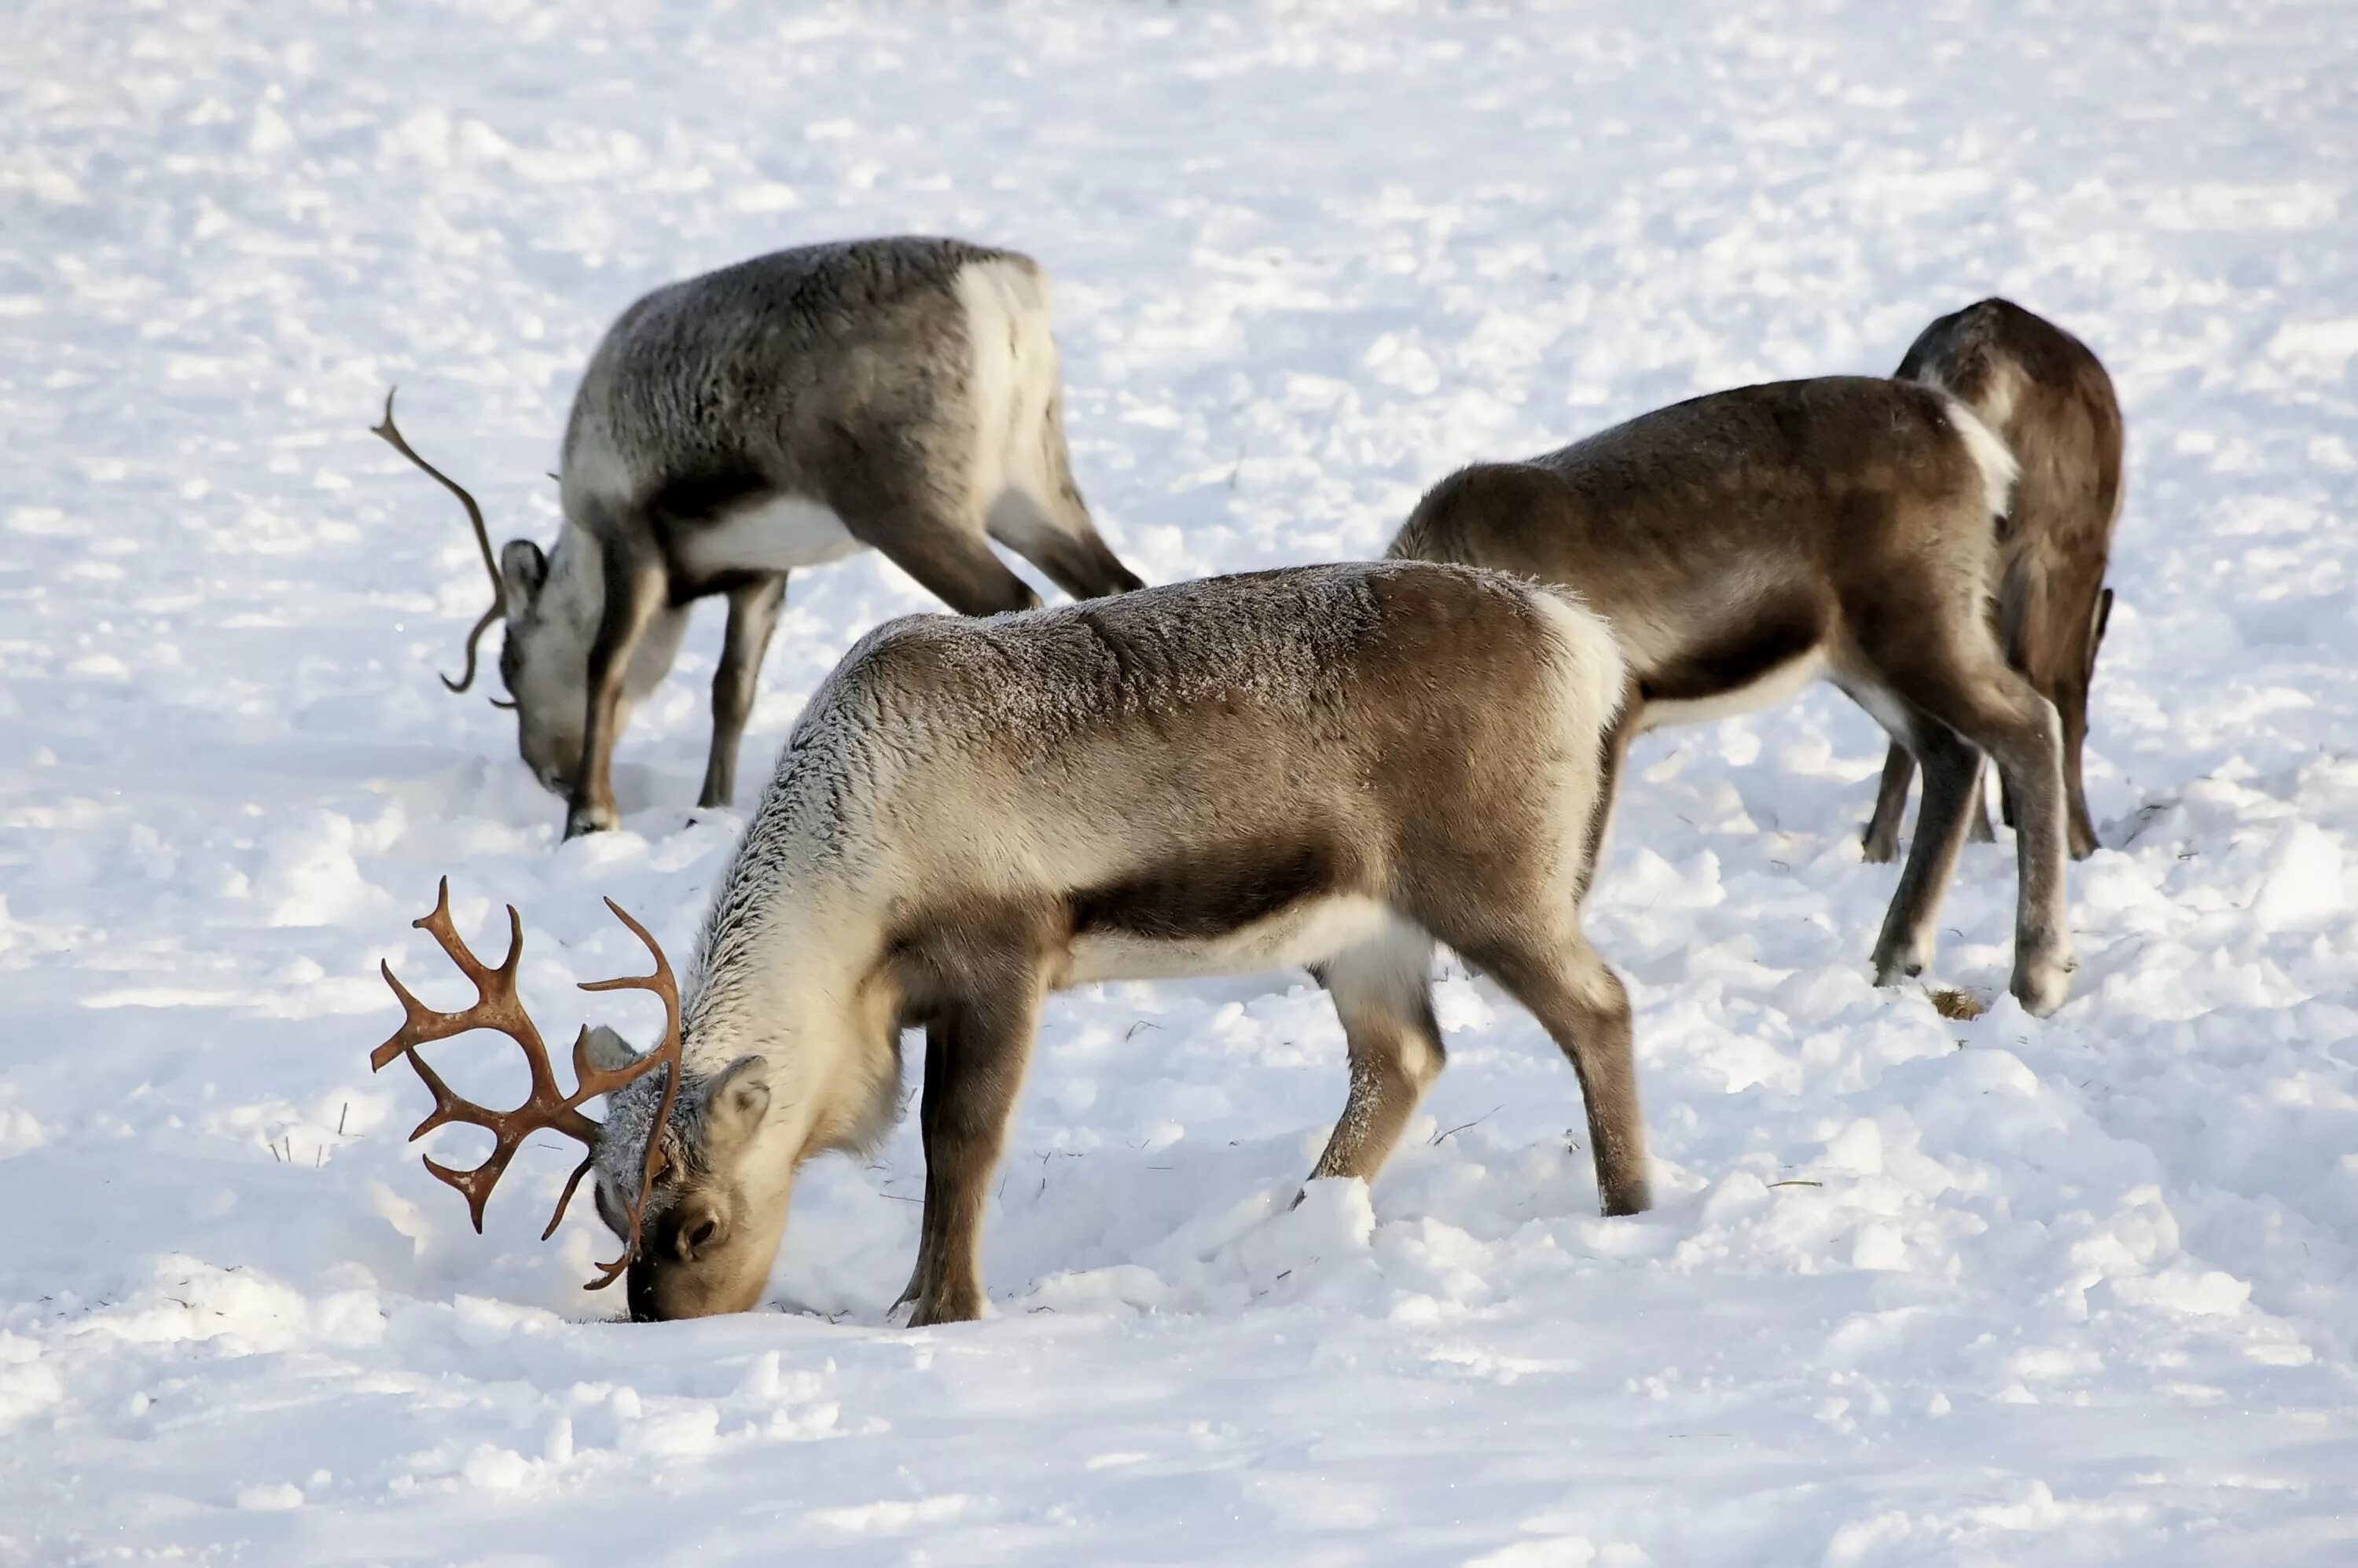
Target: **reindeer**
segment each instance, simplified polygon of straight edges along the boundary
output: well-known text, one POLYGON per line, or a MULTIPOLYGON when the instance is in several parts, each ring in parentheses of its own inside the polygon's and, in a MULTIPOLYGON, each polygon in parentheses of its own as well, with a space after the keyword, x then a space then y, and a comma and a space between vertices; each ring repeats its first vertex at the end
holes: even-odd
POLYGON ((700 805, 730 805, 740 744, 790 571, 875 547, 954 609, 975 616, 1037 606, 1037 595, 993 554, 990 539, 1008 545, 1075 597, 1113 594, 1141 586, 1098 535, 1069 470, 1046 276, 1030 257, 951 240, 902 237, 789 249, 656 290, 625 310, 595 350, 568 418, 558 476, 565 524, 552 553, 521 538, 494 552, 481 508, 465 490, 415 453, 394 423, 391 393, 375 433, 460 498, 493 584, 493 601, 468 636, 464 675, 444 685, 463 693, 475 679, 477 642, 493 621, 505 619, 500 669, 518 716, 521 755, 546 788, 568 798, 567 838, 619 824, 610 777, 613 747, 632 709, 670 670, 698 598, 725 596, 729 622, 712 691, 713 729, 700 805))
MULTIPOLYGON (((631 1315, 667 1319, 748 1309, 761 1299, 779 1245, 796 1169, 820 1152, 872 1147, 895 1115, 903 1029, 925 1030, 921 1113, 927 1184, 917 1264, 903 1300, 918 1325, 980 1316, 979 1226, 1045 996, 1098 979, 1245 973, 1304 964, 1332 995, 1348 1043, 1350 1093, 1313 1176, 1373 1179, 1444 1058, 1428 982, 1436 941, 1475 961, 1534 1014, 1571 1061, 1583 1088, 1602 1211, 1630 1215, 1650 1202, 1628 999, 1578 925, 1605 745, 1629 680, 1609 632, 1568 593, 1481 570, 1413 563, 1358 563, 1217 578, 982 622, 925 615, 888 623, 857 644, 809 700, 706 916, 687 996, 657 1047, 640 1055, 610 1029, 585 1033, 574 1054, 582 1090, 561 1097, 513 1000, 515 953, 495 972, 464 954, 442 908, 424 923, 484 991, 478 1008, 436 1015, 402 994, 407 1022, 373 1060, 410 1055, 437 1094, 426 1128, 465 1119, 497 1130, 495 1181, 516 1126, 451 1099, 416 1054, 418 1044, 481 1026, 506 1029, 535 1057, 534 1098, 520 1113, 590 1141, 599 1211, 623 1238, 631 1315), (573 1109, 591 1085, 614 1086, 602 1126, 573 1109)), ((479 1173, 439 1171, 481 1214, 479 1173)))
POLYGON ((1630 420, 1543 458, 1462 469, 1424 495, 1389 548, 1390 556, 1492 567, 1575 588, 1620 640, 1635 682, 1603 765, 1608 804, 1629 739, 1646 729, 1713 718, 1779 700, 1823 676, 1855 698, 1924 765, 1923 819, 1873 954, 1878 985, 1921 972, 1932 957, 1939 904, 1953 870, 1983 752, 1996 758, 2021 814, 2014 994, 2036 1014, 2061 1005, 2075 965, 2066 925, 2060 727, 2053 704, 2006 662, 1988 607, 2000 576, 1996 520, 2005 515, 2017 465, 2005 445, 1959 399, 1923 384, 1864 378, 1829 378, 1748 387, 1699 397, 1630 420))
MULTIPOLYGON (((1949 392, 1968 406, 2006 441, 2022 467, 2010 512, 2000 529, 1999 622, 2007 661, 2057 708, 2062 724, 2064 791, 2071 855, 2084 860, 2099 844, 2083 788, 2082 767, 2089 687, 2115 596, 2103 581, 2122 501, 2123 420, 2111 379, 2094 354, 2077 338, 2006 299, 1989 298, 1932 322, 1909 347, 1896 374, 1949 392)), ((1880 863, 1894 859, 1915 761, 1896 740, 1887 753, 1876 808, 1863 837, 1864 858, 1880 863)), ((1994 838, 1976 790, 1970 836, 1978 842, 1994 838)), ((2011 825, 2018 815, 2009 795, 2005 816, 2011 825)))

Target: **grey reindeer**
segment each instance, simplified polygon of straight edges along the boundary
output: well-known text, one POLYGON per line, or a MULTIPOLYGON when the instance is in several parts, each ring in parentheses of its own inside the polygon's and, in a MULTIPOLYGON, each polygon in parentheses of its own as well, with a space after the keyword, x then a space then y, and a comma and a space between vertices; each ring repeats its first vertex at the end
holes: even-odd
POLYGON ((992 539, 1010 546, 1076 598, 1117 593, 1141 586, 1098 534, 1069 469, 1047 277, 1030 257, 948 239, 899 236, 779 252, 656 290, 627 308, 598 344, 570 410, 558 474, 565 523, 553 551, 519 538, 494 551, 481 509, 465 490, 415 453, 394 423, 391 394, 376 433, 460 499, 492 579, 493 603, 470 633, 459 693, 474 682, 477 642, 495 619, 506 622, 499 668, 515 708, 522 757, 544 786, 568 799, 567 837, 618 825, 610 773, 614 745, 632 710, 669 672, 697 599, 725 596, 729 623, 712 692, 712 734, 700 805, 730 803, 740 744, 790 572, 875 547, 955 610, 975 616, 1036 606, 1037 595, 992 552, 992 539))
MULTIPOLYGON (((765 1291, 799 1166, 821 1152, 871 1148, 895 1117, 903 1028, 925 1030, 921 1119, 926 1173, 919 1256, 905 1296, 920 1325, 981 1315, 980 1225, 1046 995, 1091 981, 1311 968, 1333 998, 1348 1044, 1349 1096, 1313 1175, 1372 1180, 1444 1060, 1428 975, 1436 941, 1464 954, 1531 1011, 1571 1061, 1584 1092, 1601 1208, 1617 1216, 1649 1205, 1628 996, 1579 927, 1603 749, 1629 682, 1612 635, 1567 592, 1480 569, 1397 562, 1301 568, 1206 579, 985 622, 925 615, 886 624, 857 644, 809 700, 712 901, 671 1027, 644 1055, 610 1030, 585 1031, 574 1064, 583 1087, 561 1098, 540 1047, 528 1115, 454 1117, 499 1129, 503 1141, 480 1173, 438 1173, 477 1205, 527 1131, 546 1125, 590 1142, 597 1208, 624 1242, 631 1314, 666 1319, 750 1309, 765 1291), (572 1109, 590 1093, 608 1094, 602 1126, 572 1109)), ((410 1022, 373 1060, 490 1022, 539 1047, 514 1008, 514 945, 500 970, 460 958, 499 1010, 441 1016, 404 997, 410 1022)), ((427 923, 457 957, 445 903, 427 923)))
MULTIPOLYGON (((2022 470, 2001 530, 1997 592, 2000 633, 2008 660, 2057 709, 2062 725, 2064 786, 2070 853, 2083 860, 2100 846, 2083 787, 2082 762, 2094 665, 2115 598, 2104 582, 2123 497, 2124 423, 2113 383, 2098 358, 2080 339, 2009 300, 1991 297, 1933 321, 1909 348, 1896 374, 1948 391, 1968 406, 2008 444, 2022 470)), ((1878 862, 1894 860, 1915 761, 1896 740, 1889 749, 1876 807, 1863 838, 1865 858, 1878 862)), ((1994 838, 1978 799, 1971 815, 1971 838, 1981 842, 1994 838)), ((2018 815, 2009 795, 2006 820, 2015 823, 2018 815)))
POLYGON ((1705 719, 1780 700, 1823 677, 1858 701, 1924 767, 1924 797, 1918 834, 1873 953, 1878 985, 1922 972, 1934 952, 1938 909, 1961 849, 1984 752, 1995 759, 2016 800, 2020 825, 2013 994, 2040 1015, 2063 1003, 2076 966, 2066 919, 2061 728, 2053 703, 2008 664, 1990 611, 2002 568, 1998 536, 2018 467, 2007 448, 1963 402, 1932 386, 1873 378, 1839 377, 1768 384, 1708 395, 1639 416, 1530 461, 1477 464, 1446 478, 1422 499, 1389 548, 1393 557, 1484 565, 1574 587, 1614 628, 1635 683, 1606 761, 1608 796, 1631 736, 1657 726, 1705 719))

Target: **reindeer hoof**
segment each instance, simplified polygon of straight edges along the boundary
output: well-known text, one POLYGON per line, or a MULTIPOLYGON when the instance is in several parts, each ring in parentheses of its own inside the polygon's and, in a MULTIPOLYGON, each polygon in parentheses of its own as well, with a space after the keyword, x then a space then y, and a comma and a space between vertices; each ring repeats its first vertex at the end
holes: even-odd
POLYGON ((979 1292, 944 1292, 929 1297, 920 1298, 909 1320, 909 1327, 915 1328, 980 1320, 983 1315, 983 1300, 979 1292))
POLYGON ((1862 858, 1866 863, 1882 864, 1889 863, 1897 858, 1898 846, 1896 833, 1879 834, 1871 829, 1862 841, 1862 858))
POLYGON ((1895 955, 1877 954, 1875 960, 1875 984, 1879 987, 1898 986, 1922 974, 1929 963, 1929 955, 1909 951, 1895 955))
POLYGON ((2078 966, 2076 958, 2066 956, 2018 959, 2009 989, 2025 1010, 2033 1015, 2043 1018, 2055 1012, 2068 998, 2078 966))
POLYGON ((620 827, 619 815, 610 807, 600 808, 577 805, 569 809, 564 837, 568 840, 594 832, 610 830, 620 827))

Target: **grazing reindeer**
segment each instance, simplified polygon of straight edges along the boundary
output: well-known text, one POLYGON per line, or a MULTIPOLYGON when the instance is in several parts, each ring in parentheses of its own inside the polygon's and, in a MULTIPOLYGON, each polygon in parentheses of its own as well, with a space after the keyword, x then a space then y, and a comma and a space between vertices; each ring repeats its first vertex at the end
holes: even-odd
POLYGON ((1787 697, 1821 676, 1847 692, 1923 761, 1927 787, 1919 835, 1874 952, 1877 984, 1921 972, 1933 952, 1937 911, 1959 852, 1982 752, 1996 757, 2023 815, 2013 991, 2033 1012, 2050 1012, 2065 999, 2074 966, 2065 918, 2060 727, 2051 703, 2006 664, 1988 613, 1999 570, 1996 520, 2005 513, 2017 465, 2002 443, 1957 399, 1920 384, 1865 378, 1833 378, 1756 386, 1699 397, 1637 418, 1530 462, 1477 464, 1445 479, 1422 499, 1389 549, 1391 556, 1491 566, 1571 586, 1614 627, 1636 681, 1605 766, 1608 802, 1629 737, 1658 725, 1712 718, 1787 697))
MULTIPOLYGON (((670 1318, 748 1309, 761 1298, 780 1241, 796 1168, 817 1152, 871 1146, 894 1117, 903 1028, 926 1030, 922 1118, 927 1176, 919 1258, 907 1294, 920 1325, 981 1315, 981 1217, 1046 994, 1093 980, 1249 972, 1306 964, 1332 995, 1348 1041, 1350 1094, 1314 1175, 1373 1178, 1444 1058, 1427 975, 1436 940, 1476 962, 1532 1011, 1573 1063, 1584 1092, 1603 1211, 1628 1215, 1649 1204, 1628 999, 1578 926, 1603 750, 1628 681, 1610 633, 1565 593, 1493 573, 1412 562, 1295 568, 1197 581, 987 622, 917 616, 879 628, 850 652, 806 708, 708 914, 676 1035, 681 1084, 608 1032, 584 1037, 579 1074, 638 1072, 593 1135, 598 1207, 632 1246, 627 1291, 634 1317, 670 1318)), ((379 1051, 383 1062, 432 1033, 410 1028, 379 1051)))
MULTIPOLYGON (((2022 468, 2011 509, 2000 531, 1999 619, 2007 661, 2057 708, 2062 724, 2064 787, 2070 853, 2083 860, 2099 847, 2082 778, 2089 688, 2114 596, 2102 583, 2122 501, 2123 420, 2111 379, 2094 354, 2077 338, 2010 301, 1991 297, 1932 322, 1909 349, 1896 374, 1950 392, 1971 407, 2010 448, 2022 468)), ((1894 859, 1915 760, 1896 740, 1888 752, 1877 805, 1864 837, 1864 856, 1878 863, 1894 859)), ((1972 818, 1972 837, 1985 842, 1993 836, 1977 799, 1972 818)), ((2017 816, 2009 797, 2006 819, 2017 816)))
POLYGON ((559 479, 566 524, 552 553, 516 539, 494 554, 480 509, 464 490, 416 455, 393 423, 391 395, 378 434, 461 499, 492 578, 494 602, 469 635, 461 692, 474 680, 477 642, 493 619, 506 619, 500 668, 517 711, 522 757, 546 787, 568 798, 567 837, 618 825, 610 778, 612 749, 632 708, 672 666, 695 599, 726 595, 729 624, 712 695, 713 733, 700 804, 729 805, 741 736, 790 570, 877 548, 956 610, 976 615, 1036 606, 1038 597, 992 553, 991 538, 1010 546, 1076 597, 1117 593, 1141 585, 1098 535, 1069 470, 1046 277, 1029 257, 949 240, 898 237, 784 251, 656 290, 624 311, 595 351, 568 420, 559 479))

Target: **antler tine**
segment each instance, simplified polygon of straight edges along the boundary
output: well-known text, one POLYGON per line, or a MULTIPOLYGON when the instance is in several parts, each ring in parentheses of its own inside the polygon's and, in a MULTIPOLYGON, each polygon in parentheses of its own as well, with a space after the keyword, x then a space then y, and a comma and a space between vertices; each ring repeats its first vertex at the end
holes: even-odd
POLYGON ((426 1032, 435 1027, 444 1015, 424 1006, 398 979, 390 968, 389 961, 380 960, 381 974, 404 1007, 406 1015, 404 1025, 391 1037, 373 1050, 371 1056, 372 1072, 378 1071, 417 1044, 442 1036, 426 1032))
MULTIPOLYGON (((483 965, 457 932, 449 902, 448 876, 438 881, 437 905, 429 914, 412 922, 413 929, 427 931, 465 975, 481 989, 486 983, 506 968, 505 963, 497 971, 483 965)), ((513 935, 508 963, 514 961, 520 931, 513 935)))
MULTIPOLYGON (((582 1159, 567 1181, 541 1238, 545 1241, 555 1234, 583 1176, 592 1169, 595 1159, 594 1151, 582 1159)), ((597 1283, 584 1288, 596 1289, 611 1282, 613 1273, 608 1273, 597 1283)), ((626 1254, 623 1264, 629 1260, 626 1254)))
POLYGON ((459 498, 469 517, 493 592, 492 603, 471 631, 466 643, 466 664, 461 677, 454 682, 447 676, 439 676, 450 691, 463 694, 474 682, 478 663, 477 645, 483 633, 504 611, 504 587, 481 508, 467 490, 416 453, 398 429, 393 414, 397 385, 388 391, 383 419, 370 430, 459 498))
MULTIPOLYGON (((470 689, 475 678, 478 662, 478 644, 482 635, 504 612, 503 588, 496 590, 494 600, 471 628, 465 643, 465 665, 460 677, 454 681, 449 676, 437 674, 448 690, 460 695, 470 689)), ((494 707, 512 708, 516 705, 513 702, 492 697, 494 707)))
POLYGON ((654 994, 664 1002, 666 1011, 666 1025, 664 1041, 652 1054, 659 1054, 668 1048, 676 1052, 679 1044, 681 1021, 680 1003, 675 975, 653 935, 610 897, 604 900, 607 906, 642 942, 651 953, 655 968, 649 974, 579 983, 579 989, 590 991, 640 989, 654 994))
POLYGON ((443 1020, 472 1019, 472 1022, 425 1039, 444 1038, 470 1028, 492 1028, 511 1035, 525 1051, 531 1079, 529 1106, 565 1101, 557 1087, 546 1045, 521 1001, 516 988, 522 945, 521 915, 513 904, 506 907, 511 928, 508 952, 497 968, 486 967, 457 933, 449 906, 447 876, 438 886, 437 909, 412 925, 431 934, 454 963, 478 989, 478 1004, 461 1013, 435 1015, 443 1020))
POLYGON ((516 1146, 503 1139, 493 1155, 477 1167, 463 1171, 443 1165, 427 1155, 421 1161, 431 1174, 460 1192, 466 1200, 473 1227, 479 1236, 483 1230, 483 1212, 491 1192, 503 1173, 516 1146))

